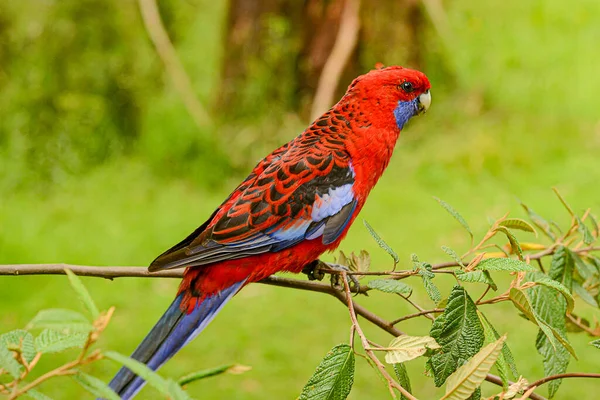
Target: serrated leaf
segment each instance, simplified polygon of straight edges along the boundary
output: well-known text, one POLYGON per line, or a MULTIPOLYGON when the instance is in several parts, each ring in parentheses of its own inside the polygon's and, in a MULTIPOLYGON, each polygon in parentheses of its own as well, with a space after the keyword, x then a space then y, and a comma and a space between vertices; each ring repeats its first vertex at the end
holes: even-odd
POLYGON ((48 309, 37 312, 38 313, 28 325, 28 329, 45 328, 63 332, 89 332, 93 330, 93 326, 84 315, 75 311, 64 309, 48 309))
POLYGON ((459 265, 464 268, 465 266, 462 261, 461 259, 455 251, 447 246, 441 246, 442 250, 448 255, 459 265))
POLYGON ((433 198, 450 214, 466 229, 469 234, 471 238, 472 241, 473 239, 473 234, 468 224, 464 218, 451 206, 446 202, 436 197, 433 198))
MULTIPOLYGON (((406 369, 405 365, 401 363, 396 363, 398 364, 394 364, 394 371, 400 385, 407 391, 412 394, 412 390, 409 377, 406 369)), ((401 400, 408 400, 407 396, 401 395, 401 400)))
POLYGON ((394 264, 398 264, 399 262, 399 258, 395 251, 380 237, 366 220, 363 220, 363 222, 370 234, 382 249, 383 249, 393 258, 394 262, 394 264))
MULTIPOLYGON (((501 352, 496 362, 496 367, 502 380, 504 389, 508 388, 511 379, 519 377, 514 358, 507 343, 505 342, 502 347, 501 352)), ((499 339, 500 336, 493 326, 483 313, 478 310, 478 315, 483 326, 486 340, 486 342, 491 343, 499 339)))
POLYGON ((395 293, 403 295, 410 295, 412 292, 412 288, 408 285, 400 281, 392 279, 376 279, 368 282, 367 285, 369 288, 378 290, 383 292, 390 293, 395 293))
POLYGON ((71 270, 65 268, 65 272, 67 275, 69 280, 72 287, 75 291, 87 310, 91 314, 92 319, 96 319, 100 313, 97 307, 90 294, 79 277, 74 274, 71 270))
POLYGON ((115 393, 105 382, 93 376, 84 373, 79 370, 76 375, 72 375, 72 378, 81 386, 90 393, 99 398, 109 400, 121 400, 120 396, 115 393))
MULTIPOLYGON (((561 297, 555 296, 552 290, 546 287, 535 287, 527 291, 531 301, 532 305, 539 318, 551 326, 554 331, 564 337, 566 337, 566 319, 565 315, 567 310, 566 301, 561 297)), ((536 348, 543 358, 544 371, 547 376, 566 372, 570 359, 570 355, 566 348, 558 344, 557 337, 549 337, 540 329, 537 336, 536 343, 536 348)), ((548 383, 549 397, 553 397, 561 384, 561 380, 554 380, 548 383)), ((530 278, 534 274, 529 274, 525 277, 530 278)))
POLYGON ((481 384, 485 379, 488 373, 500 354, 503 344, 507 337, 503 335, 500 339, 484 347, 464 365, 462 366, 447 379, 446 392, 441 400, 466 400, 481 384))
POLYGON ((353 385, 355 360, 353 351, 351 347, 345 344, 340 344, 331 349, 321 362, 303 389, 298 400, 345 400, 349 394, 353 385))
POLYGON ((432 356, 430 360, 436 386, 440 387, 452 373, 469 358, 476 354, 481 349, 485 337, 482 325, 477 314, 476 306, 464 288, 460 286, 454 286, 448 299, 448 303, 443 314, 435 320, 429 334, 435 339, 441 347, 441 352, 432 356))
POLYGON ((0 369, 2 369, 9 373, 15 380, 20 377, 21 372, 25 368, 21 364, 17 362, 13 355, 13 352, 8 350, 5 346, 0 346, 0 369))
POLYGON ((137 375, 143 379, 151 386, 164 395, 170 395, 170 393, 168 381, 159 375, 144 364, 140 362, 113 351, 104 352, 105 357, 125 366, 137 375))
POLYGON ((550 228, 550 224, 542 217, 533 211, 533 210, 523 203, 521 203, 522 208, 523 207, 534 224, 536 226, 549 237, 552 241, 556 241, 556 236, 552 232, 550 228))
POLYGON ((431 300, 435 302, 436 304, 440 302, 441 300, 441 294, 439 290, 435 284, 433 283, 432 278, 429 277, 425 275, 421 275, 422 277, 423 283, 427 293, 431 300))
POLYGON ((19 349, 23 357, 28 363, 32 361, 36 354, 33 337, 27 330, 17 329, 4 334, 0 335, 0 346, 3 346, 11 350, 19 349))
POLYGON ((576 216, 576 218, 578 225, 578 231, 582 236, 584 243, 588 245, 592 244, 595 240, 595 239, 589 229, 584 223, 581 219, 580 217, 576 216))
POLYGON ((512 233, 509 229, 503 226, 499 226, 494 230, 504 233, 509 241, 512 251, 512 253, 517 255, 519 259, 519 260, 523 260, 523 253, 520 245, 517 239, 512 233))
MULTIPOLYGON (((553 347, 557 347, 554 342, 553 338, 556 338, 558 342, 564 346, 575 358, 577 358, 573 348, 567 340, 553 327, 541 318, 533 307, 532 300, 525 291, 519 288, 511 288, 509 292, 509 296, 515 306, 526 315, 528 319, 537 325, 548 338, 553 347)), ((533 291, 541 289, 540 287, 529 289, 530 293, 534 293, 533 291)), ((558 298, 552 296, 549 298, 558 298)))
POLYGON ((594 297, 580 284, 576 281, 574 281, 573 284, 573 289, 574 293, 587 303, 597 308, 599 307, 598 303, 594 297))
POLYGON ((475 268, 476 270, 493 271, 521 272, 526 271, 536 271, 536 269, 530 265, 522 261, 514 259, 508 258, 488 258, 482 260, 475 268))
POLYGON ((34 389, 29 389, 24 395, 34 400, 53 400, 52 398, 46 395, 45 394, 34 389))
POLYGON ((440 345, 436 342, 434 338, 427 336, 413 336, 403 335, 393 339, 387 347, 388 351, 386 352, 385 361, 390 364, 402 363, 424 355, 428 349, 439 349, 440 345))
POLYGON ((88 338, 88 334, 84 332, 65 333, 45 328, 35 340, 35 347, 37 351, 44 354, 47 353, 55 353, 63 351, 67 349, 76 347, 79 348, 83 348, 88 338))
POLYGON ((591 342, 590 341, 590 345, 591 345, 599 349, 600 349, 600 339, 597 339, 595 340, 591 342))
POLYGON ((569 250, 573 259, 575 266, 575 270, 585 281, 598 275, 598 271, 595 266, 585 262, 580 255, 569 250))
POLYGON ((533 226, 526 221, 522 219, 516 218, 507 218, 500 222, 499 225, 511 229, 515 229, 533 233, 537 236, 537 232, 533 226))
POLYGON ((552 279, 559 282, 570 291, 572 291, 572 284, 573 280, 572 277, 574 269, 574 260, 570 251, 570 250, 563 246, 558 246, 553 256, 551 262, 551 267, 548 274, 552 279))
POLYGON ((493 290, 497 290, 497 286, 491 277, 488 271, 477 270, 468 272, 460 271, 458 270, 454 272, 457 279, 464 282, 475 283, 481 283, 489 285, 493 290))
POLYGON ((195 381, 222 374, 224 373, 239 374, 250 370, 252 367, 236 364, 230 364, 212 368, 203 370, 187 374, 179 379, 177 382, 180 386, 183 386, 191 383, 195 381))
POLYGON ((557 291, 564 297, 567 303, 567 311, 570 312, 574 309, 574 300, 569 290, 563 285, 559 282, 554 280, 547 275, 537 271, 536 272, 527 273, 527 279, 534 282, 538 285, 542 285, 557 291))

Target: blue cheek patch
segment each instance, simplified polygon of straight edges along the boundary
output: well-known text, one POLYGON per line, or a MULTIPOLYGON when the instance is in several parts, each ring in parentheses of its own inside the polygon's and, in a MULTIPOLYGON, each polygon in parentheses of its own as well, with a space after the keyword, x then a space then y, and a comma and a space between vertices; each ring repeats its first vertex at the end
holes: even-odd
POLYGON ((396 122, 399 129, 403 129, 404 125, 408 122, 408 120, 416 114, 418 110, 417 103, 418 100, 416 98, 411 101, 399 101, 396 108, 393 111, 396 122))

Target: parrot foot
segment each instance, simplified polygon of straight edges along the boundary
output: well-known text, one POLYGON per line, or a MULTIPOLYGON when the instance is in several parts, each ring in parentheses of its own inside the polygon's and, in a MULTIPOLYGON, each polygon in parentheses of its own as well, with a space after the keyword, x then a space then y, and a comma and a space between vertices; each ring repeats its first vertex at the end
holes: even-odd
MULTIPOLYGON (((315 260, 304 267, 302 271, 307 275, 309 280, 322 280, 326 273, 322 270, 323 268, 338 271, 350 272, 351 271, 349 267, 339 264, 329 263, 319 260, 315 260)), ((357 293, 360 291, 360 285, 358 279, 353 275, 347 275, 348 282, 351 284, 351 290, 357 293)), ((341 281, 340 274, 331 273, 331 282, 334 287, 343 288, 343 284, 341 281)))

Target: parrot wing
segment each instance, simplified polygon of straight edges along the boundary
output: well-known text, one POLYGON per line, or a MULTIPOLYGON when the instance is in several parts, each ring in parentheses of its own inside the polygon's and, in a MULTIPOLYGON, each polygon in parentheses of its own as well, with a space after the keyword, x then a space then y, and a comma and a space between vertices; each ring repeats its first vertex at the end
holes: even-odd
POLYGON ((353 189, 355 175, 347 155, 341 158, 339 152, 329 152, 290 159, 276 157, 266 166, 261 167, 257 174, 251 175, 206 222, 183 241, 158 257, 150 266, 149 271, 155 271, 183 267, 195 267, 270 252, 277 252, 295 245, 305 240, 320 240, 327 245, 339 238, 353 216, 357 203, 353 189))

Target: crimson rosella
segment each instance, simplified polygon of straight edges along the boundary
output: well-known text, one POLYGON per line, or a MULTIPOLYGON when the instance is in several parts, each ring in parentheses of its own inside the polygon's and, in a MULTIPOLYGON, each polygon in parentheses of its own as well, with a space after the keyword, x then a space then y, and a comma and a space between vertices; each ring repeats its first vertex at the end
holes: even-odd
MULTIPOLYGON (((186 268, 177 296, 165 313, 131 356, 155 371, 205 328, 229 299, 247 284, 261 280, 279 271, 298 272, 326 251, 335 249, 344 237, 388 163, 401 130, 410 118, 427 110, 431 102, 430 84, 424 73, 414 70, 394 66, 374 70, 355 79, 341 100, 315 121, 301 134, 260 161, 250 174, 200 227, 179 243, 159 256, 149 267, 150 272, 176 268, 186 268)), ((123 367, 109 384, 124 400, 133 397, 143 386, 144 380, 123 367)))

